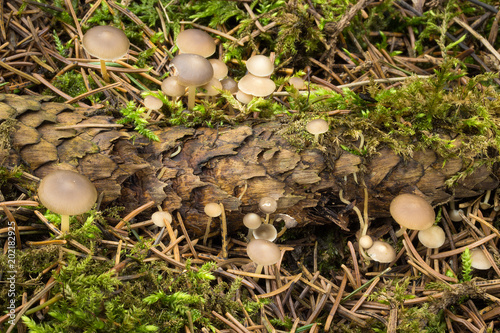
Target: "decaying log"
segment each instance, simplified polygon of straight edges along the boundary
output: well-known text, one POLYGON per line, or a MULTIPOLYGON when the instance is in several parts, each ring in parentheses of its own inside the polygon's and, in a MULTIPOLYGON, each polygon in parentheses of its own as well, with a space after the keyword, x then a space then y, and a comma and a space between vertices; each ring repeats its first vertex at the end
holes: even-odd
MULTIPOLYGON (((219 129, 171 127, 156 130, 161 142, 150 142, 134 133, 118 127, 99 127, 95 125, 115 125, 113 117, 96 113, 93 109, 74 108, 66 104, 49 102, 47 97, 0 95, 0 122, 3 129, 0 138, 4 145, 0 151, 2 165, 13 166, 23 164, 36 176, 42 177, 55 168, 75 170, 85 175, 94 182, 99 192, 104 192, 104 203, 117 202, 129 211, 152 199, 169 211, 179 210, 191 232, 199 235, 204 231, 207 218, 203 212, 204 204, 211 202, 222 202, 227 211, 230 230, 240 228, 243 214, 257 211, 257 203, 262 196, 270 196, 278 198, 279 212, 294 216, 301 225, 309 223, 335 223, 345 229, 349 228, 347 220, 340 212, 347 206, 339 201, 338 194, 342 188, 344 197, 363 209, 363 180, 369 190, 369 217, 388 217, 388 206, 393 197, 401 192, 414 192, 422 194, 433 204, 447 202, 453 194, 458 198, 475 196, 498 186, 498 170, 479 169, 451 189, 445 187, 445 180, 465 168, 460 159, 445 162, 432 151, 415 152, 413 158, 405 160, 386 147, 373 157, 367 160, 340 149, 314 147, 299 152, 276 132, 284 125, 278 122, 257 123, 219 129), (7 119, 15 119, 15 127, 8 130, 7 119), (57 129, 69 125, 80 125, 69 129, 57 129)), ((218 228, 215 221, 212 228, 218 228)))

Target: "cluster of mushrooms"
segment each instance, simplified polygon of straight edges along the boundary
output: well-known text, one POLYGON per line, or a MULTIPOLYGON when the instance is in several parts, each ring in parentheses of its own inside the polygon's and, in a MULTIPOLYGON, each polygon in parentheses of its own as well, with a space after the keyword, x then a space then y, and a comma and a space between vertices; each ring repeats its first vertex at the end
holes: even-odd
MULTIPOLYGON (((414 230, 418 230, 418 238, 421 244, 429 249, 437 249, 445 243, 446 236, 444 230, 439 226, 435 225, 436 216, 433 208, 426 200, 419 196, 414 194, 405 193, 397 196, 391 201, 390 208, 390 213, 394 220, 399 224, 401 228, 395 235, 399 236, 407 229, 414 230)), ((358 240, 360 248, 364 249, 369 257, 373 260, 382 263, 389 263, 396 259, 396 252, 394 248, 386 242, 372 239, 369 235, 363 234, 358 240)), ((470 251, 472 260, 472 267, 479 269, 489 269, 491 265, 482 251, 478 248, 475 248, 470 251)), ((455 221, 461 220, 458 210, 452 209, 449 216, 455 221)))

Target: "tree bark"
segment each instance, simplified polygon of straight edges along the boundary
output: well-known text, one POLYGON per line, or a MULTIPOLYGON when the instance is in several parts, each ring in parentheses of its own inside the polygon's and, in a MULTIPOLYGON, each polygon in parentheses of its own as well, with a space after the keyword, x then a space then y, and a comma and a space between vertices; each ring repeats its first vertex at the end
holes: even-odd
MULTIPOLYGON (((222 202, 225 207, 230 231, 241 228, 243 214, 258 211, 257 204, 261 197, 270 196, 278 200, 278 213, 286 213, 296 218, 300 225, 334 223, 347 230, 349 226, 349 206, 339 200, 339 192, 362 210, 364 198, 364 182, 368 192, 369 217, 389 217, 388 207, 393 197, 402 192, 413 192, 423 196, 434 205, 449 201, 453 195, 457 198, 473 197, 498 186, 498 169, 488 170, 483 166, 452 188, 446 188, 445 180, 467 167, 460 159, 445 161, 432 151, 417 151, 412 158, 405 160, 387 148, 380 149, 374 157, 366 159, 333 147, 308 148, 299 152, 276 132, 283 124, 276 122, 257 123, 219 129, 172 127, 155 130, 161 142, 150 142, 133 132, 117 127, 96 127, 96 125, 115 125, 114 118, 92 109, 74 108, 66 104, 48 102, 46 97, 0 95, 0 145, 0 159, 3 165, 12 166, 23 164, 36 176, 42 177, 54 169, 67 169, 77 171, 87 176, 104 195, 104 204, 120 204, 130 211, 152 199, 169 212, 180 211, 189 230, 198 236, 203 234, 208 218, 204 213, 204 205, 210 202, 222 202), (16 126, 9 132, 8 119, 16 119, 16 126), (68 125, 91 126, 68 129, 56 129, 68 125)), ((216 218, 212 224, 212 231, 219 228, 216 218)))

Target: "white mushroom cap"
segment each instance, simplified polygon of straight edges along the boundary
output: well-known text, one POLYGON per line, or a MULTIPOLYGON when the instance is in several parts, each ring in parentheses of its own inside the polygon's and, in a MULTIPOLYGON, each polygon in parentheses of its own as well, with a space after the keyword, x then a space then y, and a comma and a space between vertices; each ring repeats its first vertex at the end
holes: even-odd
POLYGON ((219 204, 215 203, 212 202, 205 205, 204 210, 205 214, 212 218, 220 216, 222 214, 222 210, 219 204))
POLYGON ((328 122, 322 119, 317 119, 310 121, 306 126, 306 130, 313 135, 320 134, 327 132, 329 128, 328 122))
MULTIPOLYGON (((230 78, 225 78, 220 81, 223 89, 228 91, 232 94, 234 94, 238 92, 238 88, 237 83, 234 79, 230 78)), ((253 96, 252 97, 253 99, 253 96)))
POLYGON ((388 243, 376 240, 371 247, 367 250, 367 254, 375 261, 382 263, 389 263, 393 261, 396 257, 396 253, 394 248, 388 243))
POLYGON ((260 77, 255 76, 251 74, 246 74, 238 83, 238 88, 244 93, 259 97, 264 97, 269 95, 273 93, 276 88, 275 82, 268 78, 260 77))
POLYGON ((163 211, 158 211, 154 213, 153 213, 151 217, 152 220, 155 225, 161 227, 165 227, 165 223, 167 223, 171 224, 172 220, 172 217, 170 213, 163 211))
POLYGON ((272 242, 276 239, 277 235, 277 231, 275 227, 273 225, 269 224, 261 224, 258 228, 254 229, 253 230, 253 235, 255 239, 265 239, 272 242))
POLYGON ((171 64, 176 70, 175 76, 176 76, 178 84, 185 86, 201 86, 209 82, 213 76, 213 68, 209 61, 200 55, 184 53, 176 56, 172 59, 171 64))
POLYGON ((214 78, 220 80, 226 77, 228 73, 228 68, 226 64, 222 61, 218 59, 209 59, 214 71, 214 78))
POLYGON ((150 95, 149 95, 144 98, 144 104, 147 109, 156 110, 160 109, 163 105, 163 102, 158 98, 154 96, 150 95))
POLYGON ((414 194, 405 193, 397 196, 393 199, 390 205, 390 212, 395 221, 403 227, 405 227, 411 230, 424 230, 429 228, 434 224, 435 218, 435 212, 431 205, 424 199, 414 194))
POLYGON ((426 247, 432 249, 441 247, 444 244, 446 237, 444 230, 441 227, 432 225, 430 228, 423 230, 419 230, 418 235, 419 241, 426 247))
POLYGON ((176 44, 181 52, 184 53, 196 54, 206 58, 210 56, 215 53, 216 46, 214 40, 209 34, 202 30, 196 29, 186 29, 178 34, 176 41, 176 44))
POLYGON ((257 229, 262 223, 261 217, 257 214, 253 213, 247 213, 243 218, 243 223, 247 228, 252 229, 257 229))
POLYGON ((284 221, 285 225, 286 228, 289 229, 296 227, 298 225, 298 221, 293 217, 287 214, 278 214, 276 217, 276 221, 280 220, 281 219, 284 221))
POLYGON ((240 102, 244 104, 247 104, 251 102, 254 96, 250 94, 247 94, 243 92, 240 90, 238 90, 235 97, 240 102))
POLYGON ((273 73, 274 69, 274 65, 271 61, 269 57, 262 55, 254 55, 247 60, 246 65, 248 72, 255 76, 262 77, 268 77, 273 73))
POLYGON ((289 84, 293 86, 297 89, 299 90, 301 89, 305 89, 306 87, 305 82, 302 78, 296 77, 291 77, 289 80, 289 84))
POLYGON ((369 249, 373 244, 373 239, 368 235, 364 235, 360 237, 358 241, 360 246, 365 249, 369 249))
POLYGON ((97 200, 97 191, 95 187, 88 178, 76 172, 65 170, 58 170, 51 173, 44 177, 40 183, 38 189, 38 195, 41 202, 48 209, 58 214, 65 215, 78 215, 89 211, 97 200))
POLYGON ((484 253, 480 248, 474 248, 470 250, 471 260, 471 266, 476 269, 482 270, 486 270, 492 267, 491 263, 490 262, 484 253))
POLYGON ((162 92, 169 96, 173 97, 177 97, 182 96, 185 94, 186 87, 179 84, 175 76, 170 76, 163 80, 161 86, 162 92))
POLYGON ((250 259, 254 262, 259 265, 272 265, 278 262, 281 256, 281 252, 276 244, 266 240, 262 239, 255 239, 251 240, 247 246, 247 254, 250 259))
POLYGON ((97 26, 88 30, 83 37, 82 44, 85 50, 91 55, 99 59, 112 61, 122 57, 128 52, 130 43, 124 32, 120 29, 110 26, 97 26))
POLYGON ((275 212, 277 208, 277 202, 274 198, 270 197, 264 197, 260 199, 259 204, 259 208, 262 212, 266 214, 270 214, 275 212))

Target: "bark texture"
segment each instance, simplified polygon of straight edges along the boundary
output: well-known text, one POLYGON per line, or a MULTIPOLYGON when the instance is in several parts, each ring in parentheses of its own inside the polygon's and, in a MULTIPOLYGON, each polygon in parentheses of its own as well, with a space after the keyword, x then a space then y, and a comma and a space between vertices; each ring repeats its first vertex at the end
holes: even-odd
MULTIPOLYGON (((278 213, 286 213, 296 218, 301 226, 310 223, 336 223, 340 228, 349 229, 346 205, 340 202, 338 194, 342 188, 344 197, 353 202, 362 210, 364 188, 360 185, 363 178, 368 190, 370 218, 389 216, 388 207, 393 197, 402 192, 420 193, 432 204, 447 202, 453 194, 458 198, 475 196, 498 186, 498 170, 479 169, 451 189, 445 187, 445 180, 465 168, 460 159, 445 162, 432 151, 416 152, 412 159, 404 160, 387 148, 380 149, 379 154, 368 160, 334 147, 323 149, 311 148, 299 152, 275 132, 284 125, 272 122, 215 129, 174 127, 158 129, 156 133, 161 141, 152 143, 140 137, 131 139, 137 133, 118 128, 83 127, 70 129, 57 129, 64 125, 115 124, 113 117, 97 113, 92 109, 74 108, 66 104, 49 102, 49 98, 0 94, 0 149, 0 162, 10 166, 25 164, 37 177, 42 177, 52 170, 61 168, 78 171, 93 181, 99 192, 104 192, 104 204, 115 202, 126 207, 129 211, 152 199, 169 212, 179 210, 192 234, 203 234, 208 217, 203 212, 204 205, 210 202, 222 202, 226 208, 230 231, 241 227, 243 214, 257 211, 257 204, 262 196, 272 196, 278 200, 278 213), (9 131, 10 119, 16 119, 14 127, 9 131)), ((216 218, 212 226, 213 230, 219 228, 216 218)))

